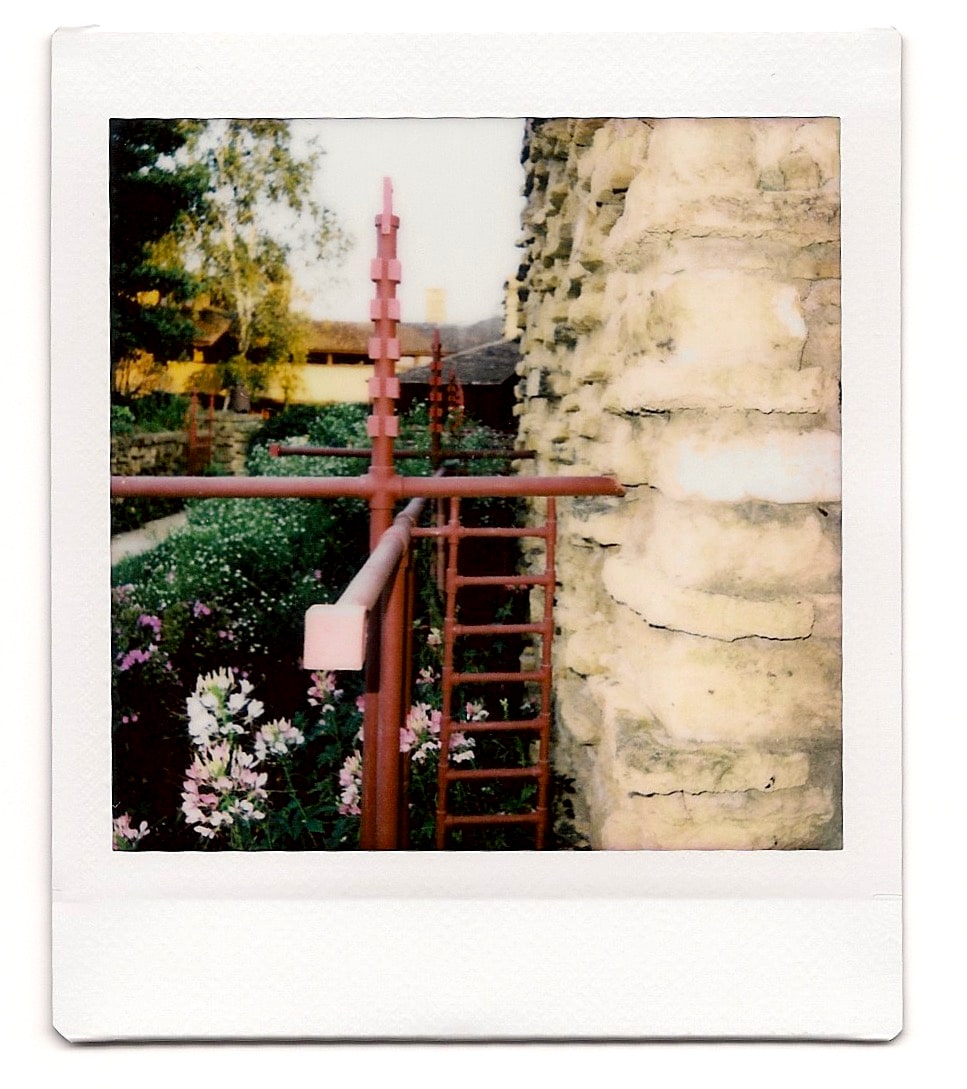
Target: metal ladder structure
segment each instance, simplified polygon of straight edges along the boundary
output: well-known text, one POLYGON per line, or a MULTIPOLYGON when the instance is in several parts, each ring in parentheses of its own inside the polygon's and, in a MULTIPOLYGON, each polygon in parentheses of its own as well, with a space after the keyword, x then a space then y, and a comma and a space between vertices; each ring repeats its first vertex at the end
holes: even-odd
POLYGON ((493 827, 501 825, 532 825, 535 849, 543 849, 547 838, 549 820, 551 712, 551 652, 555 574, 556 505, 552 496, 547 499, 547 519, 543 525, 531 527, 472 527, 461 524, 459 496, 450 498, 450 513, 444 532, 447 542, 442 683, 442 711, 436 819, 436 848, 445 849, 451 830, 469 827, 493 827), (543 539, 545 547, 544 571, 538 574, 505 574, 465 575, 459 571, 460 542, 468 538, 527 538, 543 539), (522 623, 460 624, 457 597, 461 589, 476 587, 500 587, 517 590, 543 586, 543 615, 539 621, 522 623), (540 638, 540 666, 516 672, 459 672, 455 666, 455 646, 461 637, 498 637, 504 635, 527 635, 540 638), (527 719, 464 721, 454 717, 456 691, 465 685, 519 684, 534 686, 539 693, 538 713, 527 719), (522 734, 531 738, 532 763, 527 766, 458 768, 450 760, 450 740, 456 731, 466 735, 522 734), (537 800, 532 808, 518 812, 462 813, 454 811, 450 789, 457 783, 467 784, 510 779, 535 783, 537 800))

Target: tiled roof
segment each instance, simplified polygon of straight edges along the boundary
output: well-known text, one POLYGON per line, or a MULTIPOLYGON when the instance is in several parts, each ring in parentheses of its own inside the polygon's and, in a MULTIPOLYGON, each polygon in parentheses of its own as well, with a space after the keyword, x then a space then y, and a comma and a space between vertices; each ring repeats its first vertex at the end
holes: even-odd
MULTIPOLYGON (((445 382, 454 367, 459 382, 463 385, 499 385, 516 375, 516 365, 520 357, 520 348, 518 340, 501 340, 445 356, 443 362, 443 374, 445 382)), ((430 365, 421 365, 400 376, 401 383, 429 385, 430 365)))

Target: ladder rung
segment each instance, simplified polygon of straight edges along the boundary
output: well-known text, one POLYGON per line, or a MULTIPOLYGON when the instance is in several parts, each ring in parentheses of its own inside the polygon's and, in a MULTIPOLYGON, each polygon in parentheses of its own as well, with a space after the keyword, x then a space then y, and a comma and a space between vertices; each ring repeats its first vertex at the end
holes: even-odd
POLYGON ((549 529, 547 525, 536 528, 512 527, 460 527, 455 530, 449 526, 438 526, 416 527, 411 531, 411 535, 416 538, 435 538, 498 537, 507 538, 536 537, 545 538, 549 536, 549 529))
POLYGON ((454 685, 470 683, 512 683, 519 682, 523 683, 538 682, 548 677, 549 670, 540 667, 540 669, 520 672, 495 672, 461 673, 454 672, 450 677, 450 683, 454 685))
POLYGON ((506 624, 464 625, 457 624, 453 626, 453 635, 458 636, 513 634, 545 634, 549 629, 549 625, 538 622, 530 623, 506 624))
POLYGON ((457 825, 489 825, 519 823, 537 823, 544 819, 544 814, 534 811, 517 814, 500 813, 485 815, 445 815, 443 819, 446 826, 451 827, 457 825))
POLYGON ((451 719, 451 728, 452 732, 468 733, 536 731, 543 730, 548 724, 547 716, 540 716, 534 719, 506 721, 494 721, 485 720, 466 722, 451 719))
POLYGON ((505 779, 518 779, 539 778, 543 771, 538 765, 522 767, 488 768, 460 769, 449 767, 443 770, 448 781, 505 779))
POLYGON ((457 587, 480 586, 494 586, 517 587, 543 585, 549 584, 551 580, 546 573, 538 576, 512 575, 504 575, 472 576, 458 575, 454 576, 454 583, 457 587))
POLYGON ((455 535, 462 538, 485 538, 489 537, 500 538, 546 537, 549 531, 548 525, 538 527, 469 527, 461 526, 455 531, 455 535))

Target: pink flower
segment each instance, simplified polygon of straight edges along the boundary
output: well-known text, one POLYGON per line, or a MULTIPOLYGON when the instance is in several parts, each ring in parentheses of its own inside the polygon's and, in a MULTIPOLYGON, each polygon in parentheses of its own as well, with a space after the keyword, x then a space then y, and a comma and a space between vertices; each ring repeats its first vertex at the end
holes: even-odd
POLYGON ((359 751, 355 750, 345 761, 339 773, 339 784, 341 788, 340 799, 338 810, 341 815, 348 816, 359 816, 361 812, 360 804, 361 796, 362 768, 362 759, 359 751))
POLYGON ((198 600, 196 600, 193 607, 193 614, 195 618, 211 615, 212 610, 202 602, 198 600))
POLYGON ((329 672, 314 672, 310 674, 313 684, 308 690, 309 704, 313 706, 322 706, 323 712, 328 712, 334 709, 332 704, 326 698, 331 695, 335 699, 339 699, 342 695, 342 690, 336 687, 335 673, 329 672))
POLYGON ((156 648, 153 643, 145 650, 138 648, 134 648, 130 650, 122 657, 118 667, 120 671, 128 671, 134 664, 148 662, 156 648))
POLYGON ((138 625, 151 628, 154 633, 155 637, 160 636, 161 628, 161 620, 157 616, 146 614, 141 614, 138 619, 138 625))
POLYGON ((137 829, 131 825, 131 819, 129 813, 125 813, 113 820, 113 850, 133 850, 143 838, 149 834, 150 830, 146 821, 141 821, 137 829))

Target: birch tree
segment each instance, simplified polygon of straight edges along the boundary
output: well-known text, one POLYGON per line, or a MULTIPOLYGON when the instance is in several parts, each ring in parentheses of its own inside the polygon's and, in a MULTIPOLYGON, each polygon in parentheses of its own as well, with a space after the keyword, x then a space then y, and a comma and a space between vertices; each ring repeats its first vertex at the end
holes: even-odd
POLYGON ((199 275, 212 306, 228 315, 235 352, 223 369, 222 384, 255 392, 264 387, 270 368, 280 363, 304 359, 299 317, 295 310, 293 269, 300 263, 341 260, 349 244, 332 211, 319 204, 312 193, 321 152, 310 145, 303 154, 295 150, 289 121, 268 119, 221 119, 206 122, 190 136, 183 153, 186 163, 206 168, 210 182, 209 195, 197 213, 184 221, 182 235, 186 268, 199 275))

